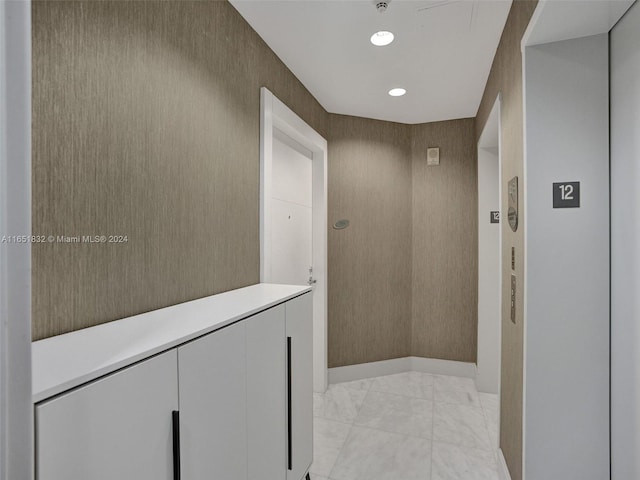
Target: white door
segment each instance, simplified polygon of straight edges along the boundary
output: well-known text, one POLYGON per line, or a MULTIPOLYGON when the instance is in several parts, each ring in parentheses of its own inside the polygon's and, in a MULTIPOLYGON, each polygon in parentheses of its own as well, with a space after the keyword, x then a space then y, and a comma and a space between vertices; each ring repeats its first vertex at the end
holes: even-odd
POLYGON ((611 430, 611 480, 640 479, 640 380, 640 261, 640 155, 640 3, 635 3, 610 33, 610 70, 611 182, 611 430))
POLYGON ((313 380, 315 392, 326 391, 328 377, 327 360, 328 353, 327 342, 327 141, 263 86, 261 90, 261 197, 260 212, 261 282, 306 285, 311 279, 313 287, 313 380))
POLYGON ((312 153, 277 129, 274 128, 273 145, 272 188, 272 239, 271 243, 272 283, 303 285, 307 284, 311 275, 312 259, 312 153))

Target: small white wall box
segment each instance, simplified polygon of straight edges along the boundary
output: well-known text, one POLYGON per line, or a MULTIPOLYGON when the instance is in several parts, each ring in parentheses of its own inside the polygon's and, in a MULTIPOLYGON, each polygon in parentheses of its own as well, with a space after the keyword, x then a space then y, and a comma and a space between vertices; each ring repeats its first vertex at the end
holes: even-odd
POLYGON ((439 153, 439 147, 431 147, 427 149, 427 165, 430 166, 436 166, 440 164, 439 153))

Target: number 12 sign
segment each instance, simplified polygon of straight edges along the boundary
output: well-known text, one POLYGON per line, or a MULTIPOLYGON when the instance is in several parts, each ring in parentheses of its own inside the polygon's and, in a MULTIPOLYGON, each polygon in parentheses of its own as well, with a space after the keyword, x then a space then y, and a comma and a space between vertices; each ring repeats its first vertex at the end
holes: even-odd
POLYGON ((553 208, 580 208, 580 182, 559 182, 557 183, 553 183, 553 208))

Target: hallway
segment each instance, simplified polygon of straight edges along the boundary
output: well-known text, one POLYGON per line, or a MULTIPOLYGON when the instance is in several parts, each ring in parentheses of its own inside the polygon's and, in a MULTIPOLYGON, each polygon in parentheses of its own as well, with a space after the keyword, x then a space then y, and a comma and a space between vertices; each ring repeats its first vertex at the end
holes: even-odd
POLYGON ((640 98, 640 0, 569 1, 383 0, 265 0, 67 1, 0 1, 0 430, 0 480, 111 480, 124 471, 137 480, 366 480, 640 480, 640 98))
POLYGON ((497 480, 496 453, 498 422, 498 395, 478 393, 473 380, 466 378, 410 372, 331 385, 325 394, 314 394, 314 462, 311 468, 311 480, 497 480))

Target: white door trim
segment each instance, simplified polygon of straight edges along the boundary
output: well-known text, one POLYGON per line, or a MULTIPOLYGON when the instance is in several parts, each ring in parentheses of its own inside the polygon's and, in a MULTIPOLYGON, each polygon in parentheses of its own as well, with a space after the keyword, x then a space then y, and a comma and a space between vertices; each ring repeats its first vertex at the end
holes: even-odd
MULTIPOLYGON (((31 251, 29 242, 15 243, 10 239, 5 239, 0 246, 0 480, 33 479, 33 415, 31 393, 31 251)), ((0 236, 31 235, 31 1, 0 1, 0 125, 0 236)))
MULTIPOLYGON (((480 286, 484 280, 483 275, 487 273, 479 268, 478 276, 478 352, 476 385, 479 391, 489 393, 500 393, 502 309, 502 228, 507 216, 503 216, 496 227, 498 243, 496 246, 497 274, 496 291, 497 297, 490 299, 480 286), (487 315, 486 306, 487 302, 496 307, 492 315, 487 315), (495 365, 491 364, 496 360, 498 370, 494 371, 495 365), (495 314, 495 321, 491 318, 495 314)), ((498 164, 497 169, 497 186, 496 195, 498 199, 497 204, 498 211, 502 212, 502 197, 501 193, 502 177, 501 132, 501 93, 497 97, 478 141, 478 193, 479 199, 488 188, 480 182, 480 176, 486 167, 484 163, 486 154, 482 151, 497 149, 498 164)), ((488 222, 487 211, 479 211, 479 229, 483 222, 488 222)), ((483 245, 484 237, 479 235, 479 248, 483 245)))
POLYGON ((312 152, 313 184, 312 188, 313 256, 313 275, 317 282, 314 287, 313 304, 313 347, 314 391, 325 392, 327 385, 327 209, 327 141, 267 89, 262 86, 261 91, 260 175, 260 281, 268 284, 272 278, 270 262, 271 250, 271 222, 266 220, 271 218, 272 164, 273 140, 274 128, 279 130, 312 152))

